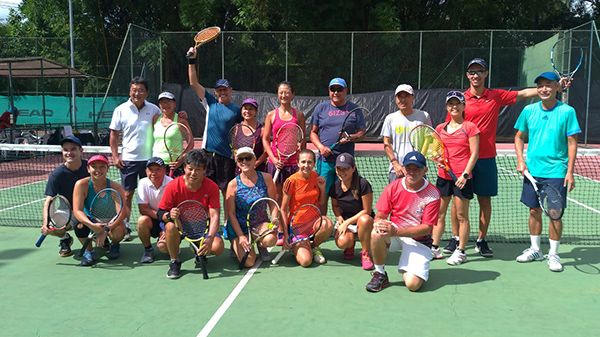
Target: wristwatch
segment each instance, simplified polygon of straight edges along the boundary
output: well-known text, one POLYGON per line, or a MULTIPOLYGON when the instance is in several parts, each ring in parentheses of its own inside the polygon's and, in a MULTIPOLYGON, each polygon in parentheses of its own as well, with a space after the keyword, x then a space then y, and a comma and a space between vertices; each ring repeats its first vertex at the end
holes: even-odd
POLYGON ((108 226, 104 226, 105 231, 108 232, 110 231, 110 228, 108 226))
POLYGON ((166 216, 167 221, 172 221, 172 218, 169 211, 168 213, 167 211, 166 216))
POLYGON ((470 179, 470 175, 469 174, 465 172, 465 173, 462 174, 463 177, 468 180, 470 179))

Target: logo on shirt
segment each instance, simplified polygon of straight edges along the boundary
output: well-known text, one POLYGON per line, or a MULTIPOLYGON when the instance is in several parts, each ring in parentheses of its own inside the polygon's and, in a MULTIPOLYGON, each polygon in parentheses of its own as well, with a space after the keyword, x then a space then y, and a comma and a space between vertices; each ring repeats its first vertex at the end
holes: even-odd
POLYGON ((422 202, 418 204, 416 212, 418 214, 423 214, 424 210, 426 206, 426 203, 424 202, 422 202))
POLYGON ((544 120, 548 120, 549 119, 547 115, 545 115, 541 118, 544 120))
POLYGON ((204 198, 208 198, 209 196, 210 195, 206 194, 205 193, 204 198))

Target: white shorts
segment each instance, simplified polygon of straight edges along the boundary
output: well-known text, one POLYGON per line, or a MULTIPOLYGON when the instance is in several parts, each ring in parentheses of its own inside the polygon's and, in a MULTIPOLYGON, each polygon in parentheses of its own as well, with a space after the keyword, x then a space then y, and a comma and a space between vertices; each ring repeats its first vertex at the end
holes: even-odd
POLYGON ((407 272, 416 276, 426 281, 428 280, 431 256, 431 249, 423 244, 414 240, 415 239, 404 237, 390 237, 390 245, 388 248, 388 252, 402 251, 399 261, 398 270, 401 273, 407 272))

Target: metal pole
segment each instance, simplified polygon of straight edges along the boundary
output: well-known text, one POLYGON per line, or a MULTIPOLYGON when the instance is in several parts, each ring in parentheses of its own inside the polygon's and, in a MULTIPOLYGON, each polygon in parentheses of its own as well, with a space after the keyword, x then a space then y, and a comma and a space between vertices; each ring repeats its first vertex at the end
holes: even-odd
POLYGON ((222 34, 221 43, 221 61, 222 71, 221 78, 225 78, 225 63, 224 56, 225 52, 224 51, 224 47, 225 33, 222 34))
POLYGON ((584 139, 584 145, 588 146, 588 131, 590 102, 591 80, 592 64, 591 59, 592 61, 592 55, 593 43, 594 33, 596 30, 595 22, 591 20, 590 39, 589 47, 588 62, 588 72, 586 100, 585 122, 584 139))
POLYGON ((352 32, 351 35, 351 46, 350 65, 350 83, 349 94, 351 95, 353 92, 353 64, 354 44, 354 32, 352 32))
POLYGON ((42 96, 42 103, 43 101, 42 112, 43 116, 44 126, 45 133, 47 133, 47 125, 46 127, 47 122, 46 118, 45 99, 45 87, 44 74, 43 63, 43 59, 40 59, 40 72, 41 76, 42 96))
MULTIPOLYGON (((72 0, 69 0, 69 10, 70 32, 70 41, 71 63, 71 67, 75 70, 74 52, 74 48, 73 25, 73 19, 72 0)), ((72 123, 74 123, 76 129, 77 121, 77 117, 76 96, 76 92, 75 79, 71 77, 72 95, 72 123)), ((70 70, 69 72, 69 78, 70 76, 70 70)))
POLYGON ((420 40, 419 43, 419 58, 418 77, 418 86, 417 84, 418 89, 421 89, 421 85, 422 67, 422 49, 423 37, 423 33, 421 30, 419 33, 420 40))
POLYGON ((289 34, 287 31, 285 34, 286 39, 285 44, 285 79, 287 82, 288 78, 288 60, 289 42, 289 34))
POLYGON ((491 87, 491 82, 492 74, 491 70, 492 64, 492 58, 493 52, 492 54, 493 46, 493 30, 491 30, 490 33, 490 40, 489 53, 488 72, 488 87, 491 87))

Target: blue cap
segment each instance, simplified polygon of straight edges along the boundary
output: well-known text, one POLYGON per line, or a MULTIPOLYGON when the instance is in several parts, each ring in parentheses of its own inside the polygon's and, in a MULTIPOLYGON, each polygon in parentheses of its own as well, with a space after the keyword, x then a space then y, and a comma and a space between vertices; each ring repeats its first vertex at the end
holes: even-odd
POLYGON ((488 70, 488 66, 486 61, 484 59, 480 58, 474 58, 468 63, 467 68, 468 69, 471 65, 476 64, 481 65, 486 70, 488 70))
POLYGON ((403 161, 403 166, 406 166, 410 164, 413 164, 420 168, 426 167, 426 160, 424 156, 419 152, 415 151, 413 151, 406 154, 403 161))
POLYGON ((345 88, 347 88, 347 85, 344 79, 337 77, 333 79, 330 82, 328 87, 333 87, 331 86, 337 85, 341 86, 345 88))
POLYGON ((246 104, 250 104, 254 106, 257 110, 258 108, 258 104, 256 100, 251 98, 249 98, 245 99, 242 103, 242 106, 246 104))
POLYGON ((161 158, 157 157, 151 157, 147 162, 146 166, 147 168, 152 164, 157 164, 162 167, 165 167, 165 163, 161 158))
POLYGON ((81 143, 80 139, 73 135, 69 135, 61 140, 60 143, 61 147, 64 143, 68 142, 72 142, 76 144, 80 147, 82 147, 82 143, 81 143))
POLYGON ((559 82, 560 80, 559 76, 554 72, 544 72, 537 77, 535 78, 534 83, 536 83, 542 78, 544 78, 552 81, 559 82))
POLYGON ((218 79, 215 84, 215 88, 221 87, 222 86, 227 88, 231 88, 231 86, 228 80, 226 79, 218 79))
POLYGON ((452 98, 457 98, 460 102, 464 104, 465 102, 465 98, 462 92, 458 91, 451 91, 447 93, 446 99, 446 103, 452 98))

